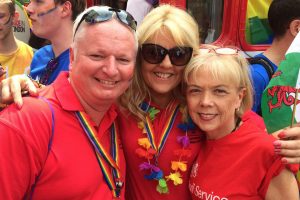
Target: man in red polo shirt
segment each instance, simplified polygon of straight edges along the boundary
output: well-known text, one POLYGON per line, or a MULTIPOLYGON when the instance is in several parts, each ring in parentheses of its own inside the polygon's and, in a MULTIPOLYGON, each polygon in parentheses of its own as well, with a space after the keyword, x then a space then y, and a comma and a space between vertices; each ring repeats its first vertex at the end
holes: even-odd
POLYGON ((53 84, 42 89, 39 98, 27 97, 23 99, 24 103, 22 109, 18 109, 15 103, 9 106, 0 115, 0 199, 11 200, 23 199, 27 198, 48 200, 62 199, 66 200, 71 199, 113 199, 117 196, 124 200, 124 190, 122 190, 125 176, 125 162, 119 139, 118 128, 114 121, 117 116, 116 108, 114 103, 130 84, 134 68, 137 50, 137 40, 135 34, 135 23, 133 18, 124 11, 101 6, 88 8, 75 22, 74 40, 70 52, 70 73, 66 72, 61 74, 53 84))

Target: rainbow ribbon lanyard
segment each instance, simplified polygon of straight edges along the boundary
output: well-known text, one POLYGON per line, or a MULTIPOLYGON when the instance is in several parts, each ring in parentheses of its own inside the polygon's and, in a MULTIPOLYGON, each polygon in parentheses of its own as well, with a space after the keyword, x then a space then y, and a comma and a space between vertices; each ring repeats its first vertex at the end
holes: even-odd
MULTIPOLYGON (((156 156, 156 167, 158 164, 157 162, 159 155, 164 147, 165 144, 172 128, 179 109, 179 105, 177 105, 175 109, 172 112, 163 129, 163 132, 160 139, 159 140, 158 146, 156 145, 155 140, 155 134, 153 126, 150 118, 148 114, 146 117, 145 127, 147 134, 147 136, 151 144, 152 148, 154 148, 156 151, 157 152, 155 158, 156 156)), ((146 111, 147 111, 149 107, 148 105, 146 111)), ((144 103, 143 107, 145 105, 144 103)))
POLYGON ((75 114, 79 121, 89 140, 93 146, 97 157, 98 162, 104 177, 105 181, 109 188, 112 192, 114 197, 119 197, 120 195, 123 184, 121 180, 121 175, 120 170, 117 164, 120 162, 119 154, 117 129, 116 128, 115 123, 112 124, 111 129, 111 147, 110 154, 108 153, 98 140, 97 136, 97 132, 94 127, 90 125, 84 112, 77 111, 75 114), (103 163, 106 162, 108 166, 103 163))

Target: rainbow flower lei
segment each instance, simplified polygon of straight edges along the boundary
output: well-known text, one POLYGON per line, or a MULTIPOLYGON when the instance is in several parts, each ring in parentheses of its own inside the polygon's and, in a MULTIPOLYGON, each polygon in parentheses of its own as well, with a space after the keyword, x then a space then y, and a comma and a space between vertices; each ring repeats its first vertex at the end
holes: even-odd
POLYGON ((168 176, 164 176, 163 171, 159 168, 157 160, 163 148, 169 134, 174 124, 173 123, 176 117, 178 109, 182 114, 184 109, 177 104, 169 118, 163 131, 162 137, 158 140, 160 144, 156 144, 154 139, 155 135, 154 131, 152 127, 152 123, 155 118, 155 115, 159 113, 160 111, 154 107, 150 107, 147 103, 143 103, 140 108, 144 109, 148 113, 146 122, 138 122, 138 126, 142 131, 143 137, 138 139, 139 148, 136 149, 136 153, 138 156, 146 159, 147 160, 139 165, 140 170, 149 172, 143 177, 149 180, 155 180, 158 182, 156 188, 157 192, 161 194, 169 193, 168 185, 167 182, 172 180, 174 185, 179 185, 183 183, 182 176, 182 172, 185 172, 187 169, 187 158, 191 156, 191 151, 189 147, 190 143, 189 138, 187 134, 189 130, 195 130, 195 125, 189 117, 187 122, 180 123, 177 127, 183 131, 183 135, 177 137, 177 142, 180 144, 181 148, 173 151, 174 155, 177 158, 171 162, 171 168, 172 170, 168 176))

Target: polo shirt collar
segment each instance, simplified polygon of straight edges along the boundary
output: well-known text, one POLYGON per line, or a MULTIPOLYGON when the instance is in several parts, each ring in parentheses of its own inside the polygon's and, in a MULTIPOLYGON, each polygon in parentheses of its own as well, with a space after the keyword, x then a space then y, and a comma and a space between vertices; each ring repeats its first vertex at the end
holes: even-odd
POLYGON ((76 94, 68 80, 69 74, 69 72, 61 72, 60 74, 53 84, 54 89, 58 100, 60 102, 61 106, 64 110, 73 111, 84 111, 84 109, 81 104, 76 94))
MULTIPOLYGON (((84 111, 84 109, 79 100, 77 96, 68 79, 69 77, 69 72, 61 72, 60 74, 52 85, 53 85, 55 93, 59 102, 60 102, 61 106, 64 110, 73 111, 84 111)), ((114 104, 113 103, 109 110, 113 110, 117 111, 117 106, 114 104)))
MULTIPOLYGON (((76 111, 84 111, 84 109, 79 100, 68 79, 69 75, 69 72, 61 72, 60 74, 53 84, 54 90, 58 100, 61 105, 62 109, 75 112, 76 111)), ((106 113, 103 118, 99 128, 103 128, 105 131, 109 125, 116 119, 118 111, 117 107, 114 103, 112 105, 106 113)))

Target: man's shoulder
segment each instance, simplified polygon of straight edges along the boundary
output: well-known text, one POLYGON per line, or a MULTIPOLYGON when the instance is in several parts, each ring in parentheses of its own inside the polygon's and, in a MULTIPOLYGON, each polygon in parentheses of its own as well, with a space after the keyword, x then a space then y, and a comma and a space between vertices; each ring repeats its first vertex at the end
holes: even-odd
POLYGON ((35 52, 32 59, 31 66, 31 71, 36 68, 42 67, 43 69, 49 61, 54 57, 54 52, 53 54, 52 46, 50 45, 46 45, 35 52))
POLYGON ((47 45, 45 46, 44 46, 36 51, 35 53, 35 57, 36 56, 42 55, 41 56, 53 54, 53 52, 52 45, 47 45))
POLYGON ((270 80, 275 71, 276 71, 277 67, 275 64, 264 55, 261 53, 253 57, 248 60, 251 66, 250 68, 251 70, 251 74, 253 78, 253 79, 262 78, 266 80, 270 80))
POLYGON ((45 102, 41 99, 37 97, 24 97, 23 100, 23 105, 21 109, 17 108, 18 107, 14 104, 10 105, 1 112, 0 116, 0 120, 3 124, 6 121, 9 126, 14 127, 15 127, 20 130, 26 130, 26 127, 33 125, 41 125, 41 126, 46 123, 44 122, 51 121, 46 119, 51 119, 51 111, 49 107, 46 102, 45 102))

